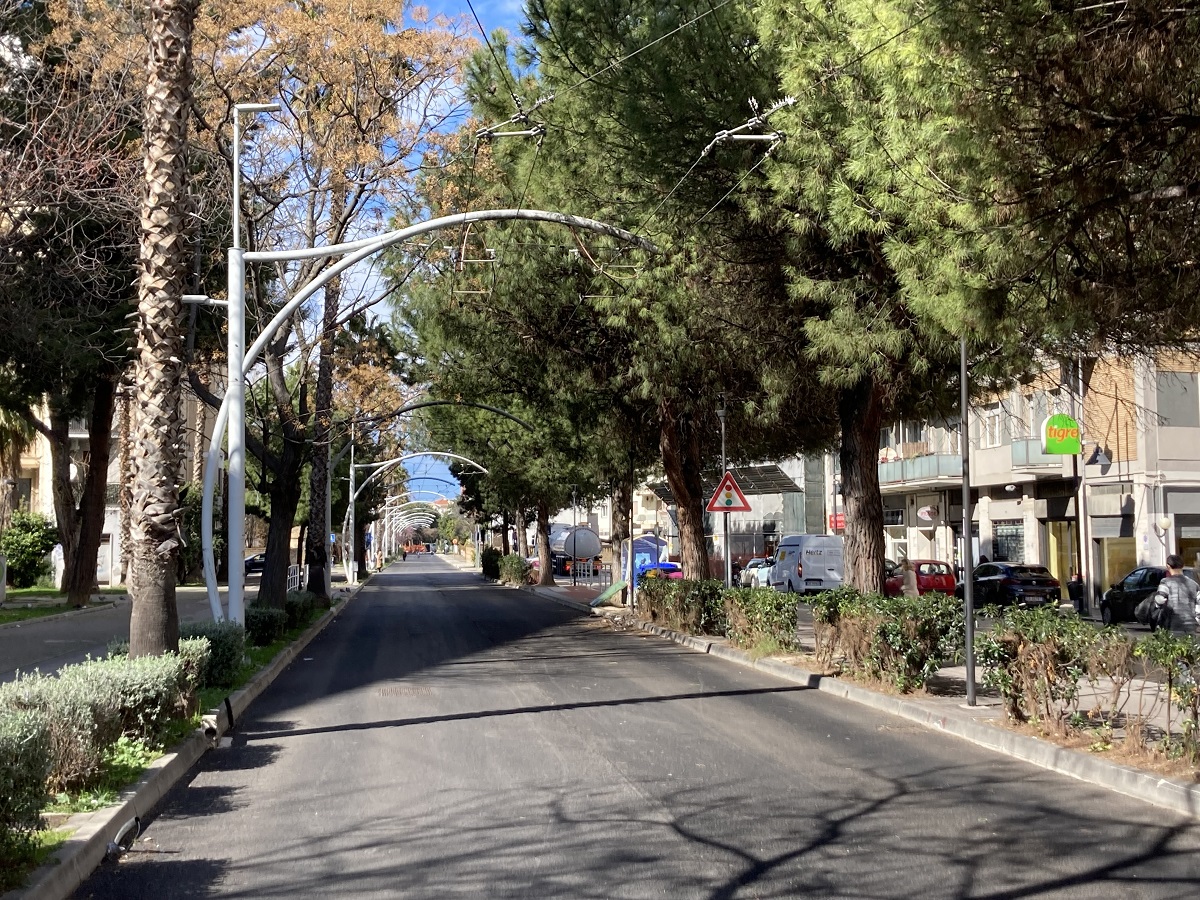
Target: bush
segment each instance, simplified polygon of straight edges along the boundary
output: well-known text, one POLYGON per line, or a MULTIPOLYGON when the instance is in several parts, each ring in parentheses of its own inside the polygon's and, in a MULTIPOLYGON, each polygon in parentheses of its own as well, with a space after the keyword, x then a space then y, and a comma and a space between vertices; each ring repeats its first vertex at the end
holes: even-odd
POLYGON ((887 682, 903 693, 921 688, 941 666, 955 659, 958 645, 962 643, 965 623, 960 601, 942 594, 932 593, 913 598, 863 594, 848 587, 814 596, 811 600, 817 640, 817 656, 828 665, 840 653, 846 672, 866 679, 887 682))
POLYGON ((180 638, 178 654, 182 664, 182 677, 187 689, 187 694, 191 695, 206 685, 204 680, 208 670, 212 652, 212 642, 206 637, 201 636, 192 638, 180 638))
POLYGON ((98 774, 105 749, 123 735, 150 740, 156 739, 176 713, 185 707, 189 690, 184 664, 179 656, 169 654, 158 657, 144 657, 132 660, 118 657, 66 666, 54 677, 34 673, 0 686, 0 712, 34 711, 45 717, 50 739, 48 787, 51 793, 88 788, 98 774))
POLYGON ((517 554, 509 554, 501 558, 498 563, 498 580, 503 584, 521 585, 526 583, 530 567, 524 558, 517 554))
POLYGON ((727 637, 736 645, 745 648, 755 647, 767 641, 773 641, 783 650, 794 650, 797 646, 797 624, 798 600, 793 596, 781 593, 770 588, 731 588, 723 593, 727 626, 727 637))
POLYGON ((287 613, 283 609, 261 606, 250 606, 245 611, 245 632, 246 638, 253 646, 267 646, 280 639, 283 635, 287 628, 287 613))
POLYGON ((1134 650, 1135 655, 1156 665, 1166 673, 1168 695, 1166 749, 1171 756, 1183 756, 1194 765, 1200 763, 1200 685, 1197 681, 1197 675, 1200 670, 1200 640, 1188 635, 1177 635, 1165 630, 1158 630, 1140 641, 1134 650), (1171 706, 1177 708, 1184 716, 1177 736, 1171 706))
POLYGON ((40 828, 40 811, 46 799, 46 784, 50 766, 50 730, 45 716, 38 710, 0 711, 0 869, 14 869, 29 857, 32 833, 40 828))
POLYGON ((701 634, 723 636, 726 631, 725 603, 723 598, 724 586, 720 581, 712 580, 697 581, 659 578, 649 578, 642 581, 636 594, 639 614, 666 627, 692 634, 701 634))
POLYGON ((322 601, 316 594, 306 591, 291 591, 285 596, 284 609, 286 616, 286 631, 306 625, 310 620, 314 611, 322 601))
MULTIPOLYGON (((209 655, 201 677, 201 687, 232 687, 244 662, 247 630, 236 623, 227 621, 219 622, 203 622, 185 623, 180 626, 181 646, 186 639, 205 638, 209 643, 209 655)), ((247 609, 247 622, 251 611, 247 609)))
POLYGON ((500 551, 493 547, 484 547, 480 555, 481 569, 484 577, 494 580, 499 580, 500 576, 500 565, 501 555, 500 551))
POLYGON ((1057 609, 1043 607, 1028 609, 1009 607, 1000 612, 992 631, 978 635, 975 643, 978 663, 987 669, 982 684, 998 691, 1004 702, 1006 715, 1016 722, 1041 721, 1064 730, 1077 705, 1079 682, 1088 673, 1088 663, 1099 632, 1076 616, 1062 616, 1057 609))
POLYGON ((42 514, 18 511, 12 514, 10 525, 0 537, 0 547, 6 555, 9 579, 15 588, 34 587, 40 576, 50 573, 50 566, 46 557, 58 542, 57 530, 52 522, 42 514))

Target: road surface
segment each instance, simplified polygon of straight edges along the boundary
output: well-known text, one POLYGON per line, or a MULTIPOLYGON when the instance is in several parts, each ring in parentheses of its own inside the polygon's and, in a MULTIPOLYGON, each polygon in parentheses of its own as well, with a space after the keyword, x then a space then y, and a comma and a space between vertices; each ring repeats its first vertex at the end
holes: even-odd
POLYGON ((413 557, 379 575, 256 703, 226 749, 210 752, 169 795, 123 862, 103 866, 76 892, 78 898, 544 898, 651 898, 815 897, 824 898, 1191 898, 1200 877, 1200 826, 1172 814, 995 754, 820 692, 807 690, 638 632, 616 633, 610 625, 523 591, 496 588, 433 557, 413 557))

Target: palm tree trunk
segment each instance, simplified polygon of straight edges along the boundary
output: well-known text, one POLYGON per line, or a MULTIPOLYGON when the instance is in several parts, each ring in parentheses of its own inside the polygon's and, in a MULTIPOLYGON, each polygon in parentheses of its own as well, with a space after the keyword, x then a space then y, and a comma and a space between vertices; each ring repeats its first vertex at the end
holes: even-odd
POLYGON ((175 570, 179 547, 178 526, 179 500, 177 483, 182 425, 180 412, 183 339, 181 294, 188 268, 184 220, 186 209, 186 130, 191 97, 192 34, 199 0, 150 0, 147 100, 144 113, 144 164, 146 191, 142 204, 137 348, 134 383, 137 391, 137 426, 133 449, 133 493, 130 540, 132 555, 129 583, 131 597, 130 656, 157 655, 178 648, 178 615, 175 592, 175 570))

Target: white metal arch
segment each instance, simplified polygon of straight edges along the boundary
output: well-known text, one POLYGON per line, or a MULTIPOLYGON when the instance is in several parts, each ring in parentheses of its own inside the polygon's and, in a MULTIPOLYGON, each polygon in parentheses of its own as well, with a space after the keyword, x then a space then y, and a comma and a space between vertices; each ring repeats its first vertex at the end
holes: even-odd
POLYGON ((549 211, 526 209, 502 209, 469 212, 436 218, 370 238, 328 246, 276 251, 245 251, 235 243, 228 251, 228 386, 214 423, 213 439, 206 459, 202 497, 202 553, 207 591, 214 619, 224 618, 218 590, 212 540, 214 483, 220 455, 220 434, 228 429, 228 552, 231 561, 228 580, 228 618, 239 623, 244 622, 244 574, 240 558, 244 549, 245 487, 245 379, 263 351, 280 327, 314 294, 357 263, 405 240, 444 228, 452 228, 474 222, 516 220, 554 223, 602 234, 655 253, 655 244, 626 230, 593 219, 549 211), (343 257, 304 285, 279 311, 250 347, 245 350, 245 279, 247 262, 284 262, 333 257, 343 257))

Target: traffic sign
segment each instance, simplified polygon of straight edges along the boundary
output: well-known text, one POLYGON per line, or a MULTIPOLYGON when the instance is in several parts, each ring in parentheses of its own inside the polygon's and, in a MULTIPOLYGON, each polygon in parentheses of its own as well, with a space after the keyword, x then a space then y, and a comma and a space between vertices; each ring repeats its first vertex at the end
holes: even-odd
POLYGON ((706 510, 710 512, 747 512, 752 511, 750 505, 731 472, 727 470, 724 475, 714 494, 706 506, 706 510))

